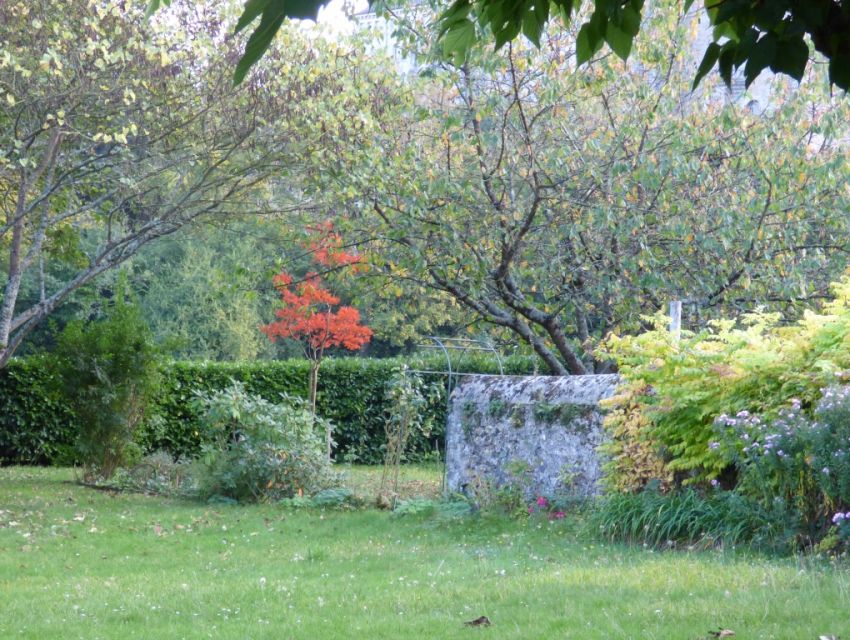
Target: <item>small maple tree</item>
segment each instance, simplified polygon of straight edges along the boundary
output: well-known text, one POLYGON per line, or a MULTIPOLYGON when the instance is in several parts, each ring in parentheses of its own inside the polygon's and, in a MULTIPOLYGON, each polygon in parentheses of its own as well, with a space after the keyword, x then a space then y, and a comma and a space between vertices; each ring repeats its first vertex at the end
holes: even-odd
MULTIPOLYGON (((369 342, 373 334, 370 328, 362 324, 359 311, 351 306, 340 306, 340 299, 325 288, 318 273, 310 272, 297 283, 289 273, 283 271, 273 277, 273 283, 281 295, 283 306, 276 311, 276 321, 260 328, 273 341, 279 338, 294 340, 300 343, 306 358, 310 361, 309 398, 311 410, 315 415, 318 374, 322 359, 327 349, 337 347, 355 351, 369 342)), ((315 237, 307 245, 317 263, 326 267, 356 266, 361 260, 360 256, 344 252, 341 246, 341 240, 328 222, 319 227, 311 228, 315 237)), ((327 436, 328 457, 331 449, 331 435, 329 430, 327 436)))

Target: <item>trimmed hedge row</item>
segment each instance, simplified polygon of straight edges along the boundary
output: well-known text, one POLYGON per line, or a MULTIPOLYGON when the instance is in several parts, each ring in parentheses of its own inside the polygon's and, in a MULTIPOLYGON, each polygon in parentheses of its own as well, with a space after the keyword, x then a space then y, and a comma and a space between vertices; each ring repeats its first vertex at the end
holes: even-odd
POLYGON ((6 367, 0 370, 0 464, 18 463, 31 464, 59 464, 72 462, 71 444, 74 440, 74 417, 66 399, 62 394, 56 376, 43 358, 13 359, 6 367))
MULTIPOLYGON (((176 361, 163 364, 161 388, 140 436, 140 443, 146 451, 165 450, 176 456, 193 456, 200 450, 202 439, 192 401, 197 392, 208 392, 225 388, 233 379, 242 382, 248 391, 275 403, 284 394, 306 398, 309 363, 303 360, 240 363, 176 361)), ((442 370, 444 365, 437 357, 408 359, 329 358, 323 362, 319 377, 317 412, 335 424, 335 459, 374 464, 383 461, 384 423, 388 408, 385 398, 385 388, 394 371, 403 364, 415 369, 442 370)), ((74 434, 74 418, 70 403, 58 394, 44 359, 12 360, 0 373, 0 463, 44 464, 66 462, 74 434)), ((410 450, 412 459, 444 447, 445 402, 446 376, 424 374, 425 378, 443 391, 431 406, 438 428, 428 439, 420 436, 411 439, 410 450)), ((484 358, 465 359, 463 371, 479 373, 498 373, 497 364, 484 358)), ((532 373, 534 362, 528 358, 509 358, 505 364, 505 373, 518 374, 532 373)))

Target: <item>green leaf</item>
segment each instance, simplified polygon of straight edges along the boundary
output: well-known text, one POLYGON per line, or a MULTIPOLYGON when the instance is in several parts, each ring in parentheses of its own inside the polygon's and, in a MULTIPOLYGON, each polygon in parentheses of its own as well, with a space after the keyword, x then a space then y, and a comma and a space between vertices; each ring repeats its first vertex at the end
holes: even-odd
POLYGON ((745 70, 745 83, 748 88, 756 77, 760 74, 762 70, 772 65, 777 52, 777 42, 775 37, 771 34, 767 34, 755 43, 745 55, 747 60, 745 70))
POLYGON ((149 17, 159 9, 163 5, 170 6, 171 0, 149 0, 148 6, 146 10, 145 16, 149 17))
POLYGON ((722 47, 717 42, 711 42, 707 48, 700 64, 692 86, 692 90, 696 89, 702 79, 714 66, 718 59, 722 47))
POLYGON ((620 28, 628 34, 633 37, 639 33, 641 21, 641 16, 638 10, 630 6, 626 6, 623 10, 620 16, 620 28))
POLYGON ((830 83, 846 91, 850 88, 850 57, 846 54, 840 56, 836 54, 830 61, 829 66, 829 77, 830 83))
POLYGON ((567 23, 569 22, 573 11, 575 7, 573 0, 553 0, 553 4, 561 18, 567 23))
POLYGON ((622 60, 626 60, 630 53, 632 45, 633 37, 621 29, 612 22, 608 22, 606 30, 606 40, 611 48, 622 60))
MULTIPOLYGON (((500 29, 495 32, 495 46, 497 50, 513 39, 519 34, 520 28, 519 24, 514 21, 508 20, 500 29)), ((471 45, 471 41, 464 50, 465 53, 471 45)), ((474 32, 473 34, 473 42, 474 40, 474 32)))
POLYGON ((797 80, 801 80, 809 59, 809 48, 802 36, 796 38, 783 40, 779 42, 775 55, 770 65, 771 70, 777 73, 784 73, 797 80))
POLYGON ((325 3, 321 0, 247 0, 235 30, 238 33, 254 20, 261 15, 260 23, 248 40, 245 51, 238 63, 234 73, 234 84, 241 83, 251 66, 260 59, 271 44, 285 18, 308 19, 316 19, 319 8, 325 3))
POLYGON ((581 28, 577 37, 576 46, 576 50, 577 64, 580 65, 590 60, 593 55, 601 48, 602 40, 596 28, 589 23, 585 23, 581 28))
POLYGON ((267 4, 263 9, 260 24, 249 38, 244 52, 236 67, 234 74, 234 84, 241 83, 251 66, 261 58, 272 42, 283 21, 287 17, 286 0, 265 0, 267 4))
POLYGON ((472 21, 466 18, 457 21, 446 30, 441 39, 442 43, 442 48, 444 55, 456 61, 462 61, 475 41, 475 27, 472 21))
POLYGON ((549 4, 548 0, 537 0, 532 7, 527 8, 523 16, 522 29, 524 35, 533 43, 538 47, 540 46, 540 37, 549 16, 549 4))
POLYGON ((271 0, 249 0, 245 3, 243 11, 234 29, 234 33, 238 33, 264 12, 270 1, 271 0))
POLYGON ((734 42, 729 41, 723 45, 718 60, 718 66, 721 77, 728 88, 731 88, 731 84, 733 68, 733 64, 737 49, 734 42))

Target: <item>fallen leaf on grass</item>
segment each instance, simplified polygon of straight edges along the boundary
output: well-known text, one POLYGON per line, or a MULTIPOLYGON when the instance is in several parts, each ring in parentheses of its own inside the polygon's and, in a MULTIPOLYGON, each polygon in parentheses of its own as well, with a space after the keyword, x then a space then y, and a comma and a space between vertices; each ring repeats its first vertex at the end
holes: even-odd
POLYGON ((490 626, 491 622, 488 617, 484 616, 480 616, 480 617, 470 621, 464 622, 465 626, 475 627, 480 626, 490 626))

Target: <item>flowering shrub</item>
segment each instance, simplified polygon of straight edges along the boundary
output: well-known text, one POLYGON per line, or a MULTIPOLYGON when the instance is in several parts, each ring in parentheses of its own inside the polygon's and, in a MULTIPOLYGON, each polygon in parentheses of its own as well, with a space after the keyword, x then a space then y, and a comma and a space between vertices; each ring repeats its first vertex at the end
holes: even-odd
POLYGON ((811 429, 811 442, 812 466, 817 472, 818 484, 830 503, 838 507, 850 508, 850 386, 834 386, 824 390, 822 398, 815 411, 815 420, 811 429))
POLYGON ((708 481, 725 472, 734 461, 723 454, 733 450, 707 446, 715 438, 715 420, 721 413, 748 410, 772 418, 791 396, 800 399, 803 408, 814 406, 823 387, 850 378, 850 280, 850 275, 833 285, 834 298, 817 313, 807 311, 794 325, 784 326, 779 315, 762 312, 747 314, 737 319, 712 322, 707 330, 696 333, 683 331, 678 341, 668 331, 666 318, 658 317, 656 329, 637 336, 610 336, 601 347, 619 365, 619 371, 629 389, 646 389, 638 393, 622 393, 610 403, 606 426, 616 439, 643 445, 629 449, 620 443, 614 452, 614 470, 624 475, 626 490, 634 490, 634 484, 663 478, 654 468, 649 473, 635 474, 646 466, 646 449, 661 455, 666 470, 675 473, 677 482, 697 484, 708 481), (624 415, 628 415, 633 428, 622 429, 624 415), (632 459, 634 449, 639 455, 632 459))
POLYGON ((720 415, 714 423, 719 435, 717 440, 710 442, 708 447, 724 451, 730 459, 735 459, 741 472, 739 491, 758 500, 766 506, 777 500, 798 513, 807 523, 816 520, 820 514, 821 502, 811 463, 810 443, 811 423, 803 414, 799 400, 793 399, 790 408, 781 409, 776 420, 769 421, 745 411, 741 411, 734 416, 720 415))
MULTIPOLYGON (((797 512, 810 535, 825 525, 827 514, 837 508, 850 507, 850 386, 834 386, 824 389, 811 419, 806 415, 801 401, 795 398, 771 421, 743 410, 734 416, 722 415, 715 421, 717 439, 709 443, 709 448, 721 450, 731 459, 735 459, 742 473, 738 489, 766 504, 779 500, 797 512)), ((843 512, 837 512, 834 517, 843 521, 843 512)))

